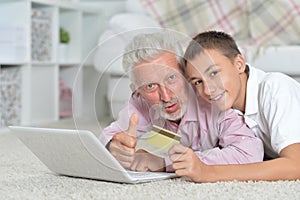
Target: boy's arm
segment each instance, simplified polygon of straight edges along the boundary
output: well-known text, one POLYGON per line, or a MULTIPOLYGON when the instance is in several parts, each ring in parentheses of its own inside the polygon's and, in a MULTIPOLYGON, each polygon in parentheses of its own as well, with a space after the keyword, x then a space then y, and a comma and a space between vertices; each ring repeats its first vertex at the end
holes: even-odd
POLYGON ((236 180, 240 181, 253 180, 293 180, 300 179, 300 142, 289 146, 282 150, 280 154, 280 158, 262 162, 240 165, 207 165, 203 163, 200 159, 195 159, 198 157, 193 152, 186 149, 183 151, 177 147, 172 149, 170 153, 172 153, 171 158, 174 161, 173 166, 176 171, 176 174, 180 176, 185 176, 189 177, 192 181, 197 182, 206 182, 229 181, 236 180), (191 164, 185 157, 194 158, 195 163, 191 164), (187 154, 190 156, 181 156, 187 154))

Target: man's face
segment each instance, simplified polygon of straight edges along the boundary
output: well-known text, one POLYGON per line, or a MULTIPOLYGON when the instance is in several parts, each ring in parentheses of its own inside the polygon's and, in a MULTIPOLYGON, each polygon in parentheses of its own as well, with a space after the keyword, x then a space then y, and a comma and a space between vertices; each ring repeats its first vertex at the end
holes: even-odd
POLYGON ((174 54, 166 52, 157 57, 150 62, 145 62, 134 66, 133 71, 134 82, 138 93, 148 102, 150 106, 159 106, 160 115, 166 119, 171 120, 177 120, 181 119, 184 114, 186 110, 187 97, 186 90, 186 82, 179 67, 178 63, 174 54))
POLYGON ((231 62, 231 60, 216 50, 206 50, 206 52, 198 54, 195 58, 187 63, 187 76, 189 82, 194 86, 201 97, 210 103, 214 104, 221 110, 226 110, 234 106, 239 103, 242 103, 243 101, 241 93, 241 82, 240 75, 243 71, 240 67, 241 61, 238 55, 234 62, 231 62))

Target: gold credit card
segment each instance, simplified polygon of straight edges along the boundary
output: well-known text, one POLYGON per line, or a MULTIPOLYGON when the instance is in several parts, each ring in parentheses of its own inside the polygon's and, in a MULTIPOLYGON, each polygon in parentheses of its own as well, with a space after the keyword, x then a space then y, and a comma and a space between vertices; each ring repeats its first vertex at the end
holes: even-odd
POLYGON ((152 145, 156 146, 163 149, 168 149, 175 144, 179 144, 179 142, 181 138, 181 136, 176 133, 173 132, 160 127, 155 125, 153 125, 153 127, 148 138, 148 143, 152 145))

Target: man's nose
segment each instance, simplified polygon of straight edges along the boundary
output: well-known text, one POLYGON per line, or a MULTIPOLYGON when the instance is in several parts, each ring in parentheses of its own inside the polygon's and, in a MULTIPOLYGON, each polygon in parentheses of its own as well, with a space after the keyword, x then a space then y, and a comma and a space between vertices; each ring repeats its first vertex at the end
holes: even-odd
POLYGON ((164 86, 160 86, 160 91, 159 89, 160 93, 160 96, 161 100, 165 101, 166 102, 170 101, 172 98, 173 93, 168 87, 164 86))

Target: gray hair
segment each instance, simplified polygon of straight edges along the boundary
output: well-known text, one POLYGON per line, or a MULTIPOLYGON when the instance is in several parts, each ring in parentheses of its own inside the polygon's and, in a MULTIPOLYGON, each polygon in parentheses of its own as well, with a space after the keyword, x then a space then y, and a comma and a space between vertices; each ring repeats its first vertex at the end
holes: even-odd
POLYGON ((174 53, 179 64, 181 71, 183 68, 183 50, 178 37, 177 39, 174 34, 167 32, 156 32, 154 33, 144 33, 136 35, 132 40, 126 47, 124 51, 123 58, 123 65, 124 71, 128 74, 131 81, 133 81, 132 74, 132 68, 137 65, 143 62, 149 62, 154 59, 159 55, 163 53, 168 52, 174 53))

